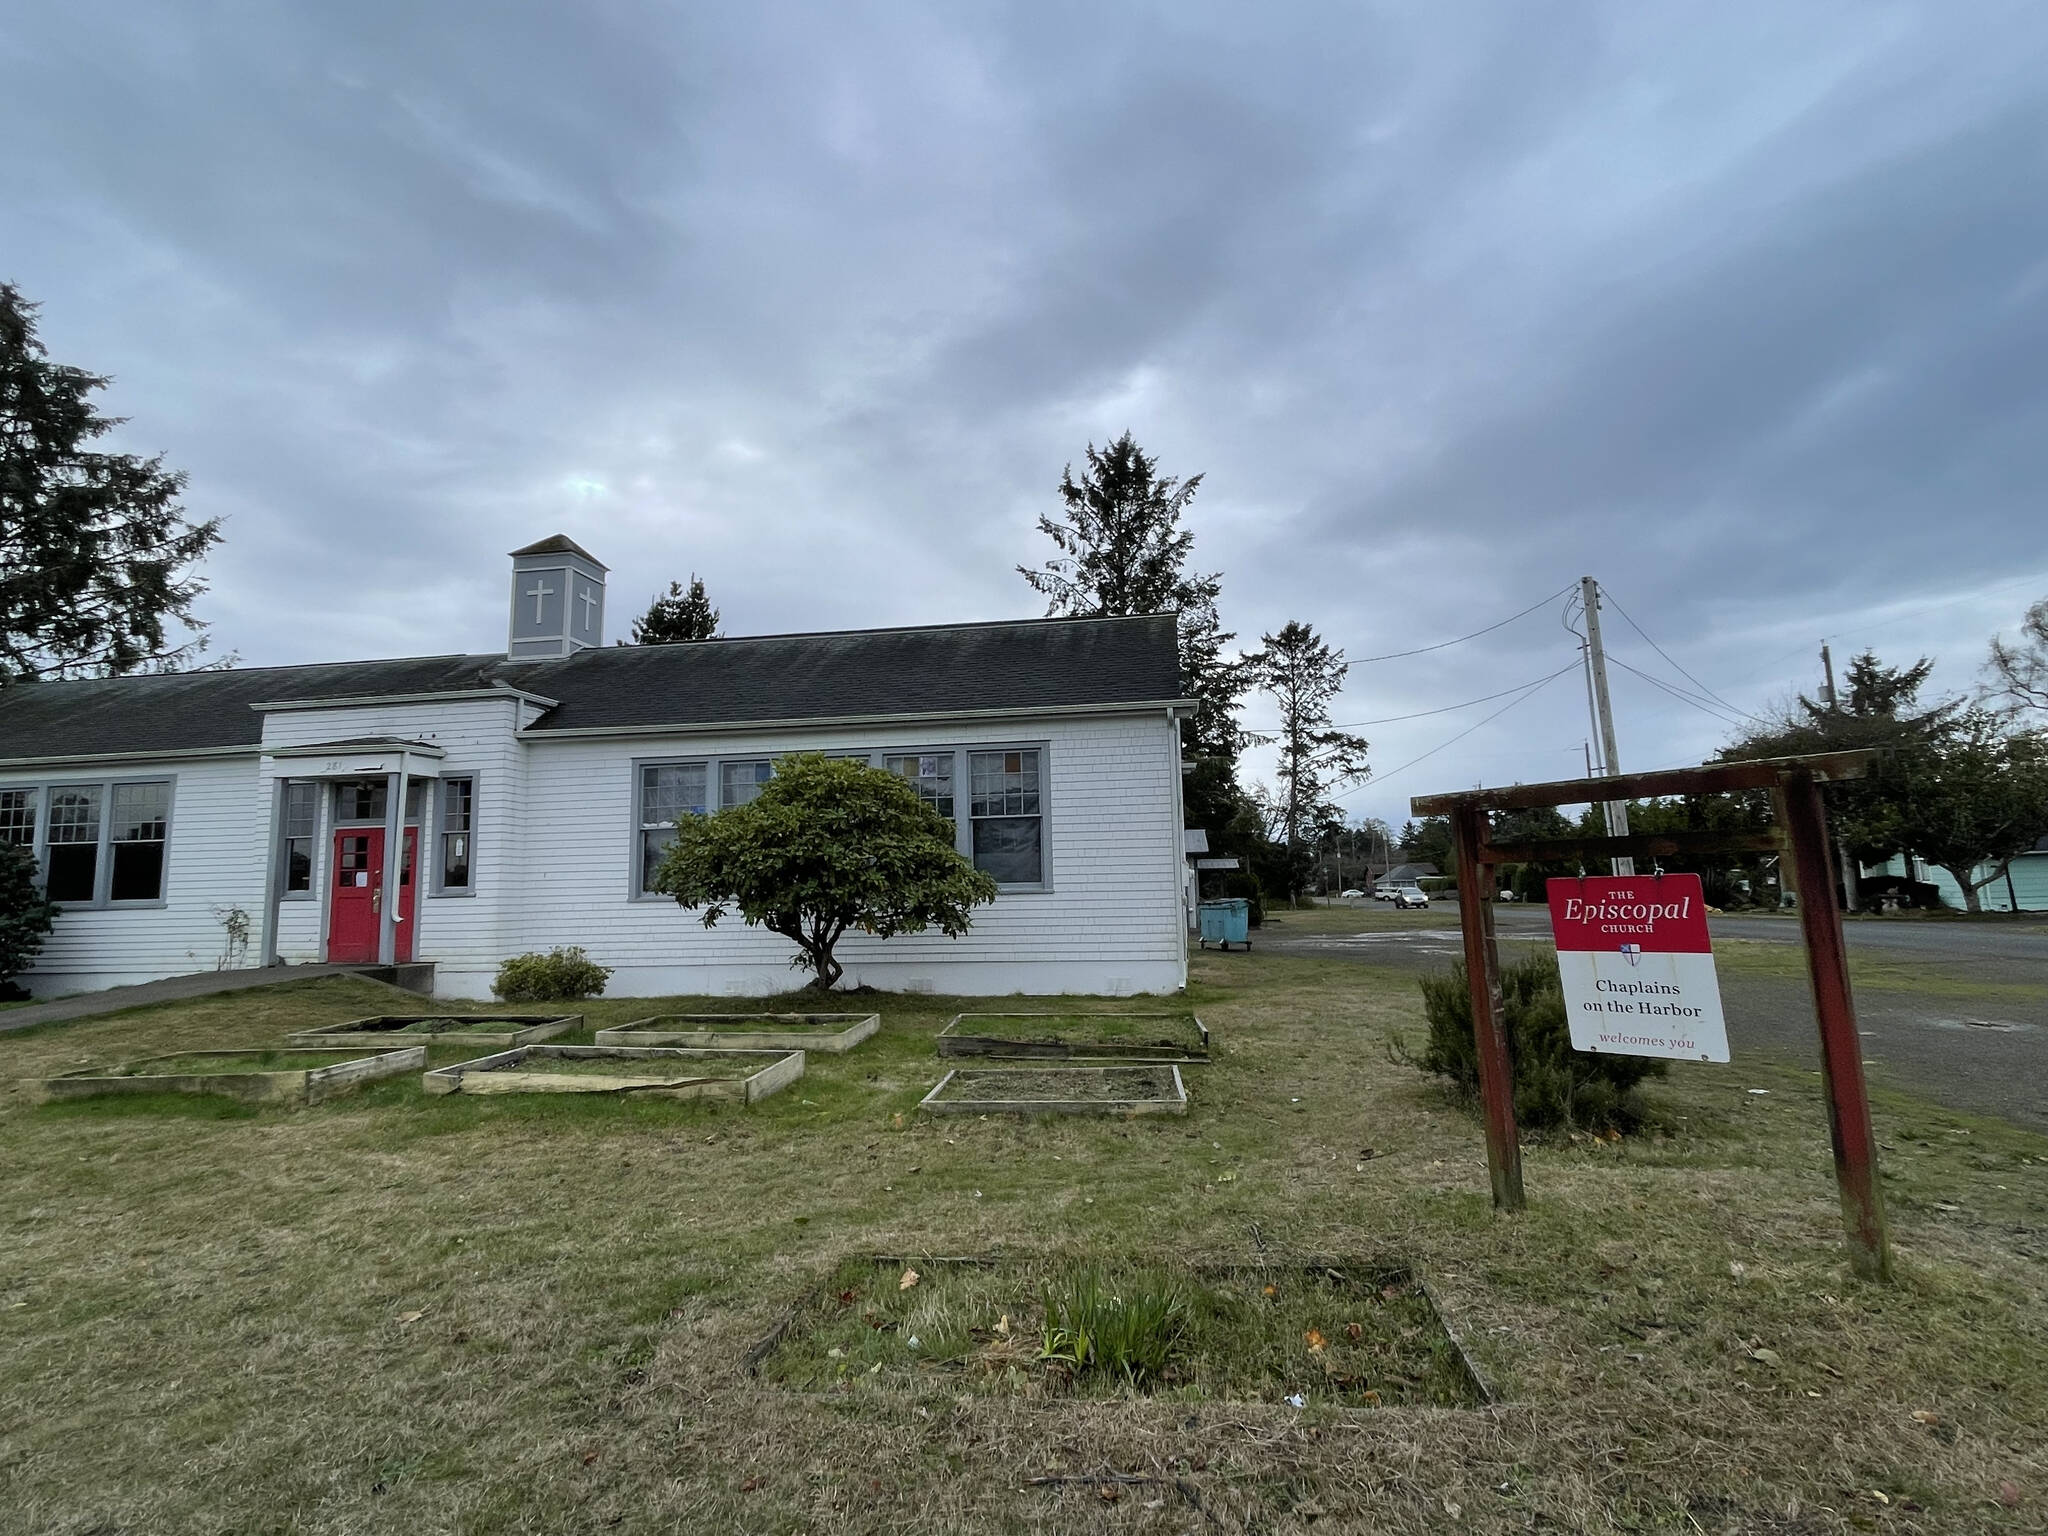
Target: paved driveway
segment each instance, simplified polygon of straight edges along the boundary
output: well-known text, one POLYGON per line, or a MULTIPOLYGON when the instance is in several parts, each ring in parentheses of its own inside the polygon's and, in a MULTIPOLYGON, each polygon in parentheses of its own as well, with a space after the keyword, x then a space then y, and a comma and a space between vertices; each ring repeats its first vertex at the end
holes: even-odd
MULTIPOLYGON (((1871 1076, 1960 1109, 1997 1115, 2029 1128, 2048 1132, 2048 925, 1851 921, 1844 926, 1852 954, 1884 965, 1884 976, 1856 983, 1858 1019, 1871 1076), (1990 1000, 1969 996, 1977 984, 1991 984, 1990 1000)), ((1810 995, 1804 979, 1745 974, 1724 966, 1722 988, 1732 1051, 1758 1050, 1819 1066, 1818 1045, 1810 995)), ((1288 935, 1283 926, 1263 932, 1258 946, 1269 951, 1342 957, 1412 972, 1447 968, 1463 952, 1455 908, 1443 908, 1441 926, 1400 931, 1288 935)), ((1797 922, 1770 917, 1723 917, 1710 920, 1715 937, 1796 946, 1801 941, 1797 922)), ((1520 945, 1549 945, 1547 911, 1498 907, 1495 926, 1508 956, 1520 945)))

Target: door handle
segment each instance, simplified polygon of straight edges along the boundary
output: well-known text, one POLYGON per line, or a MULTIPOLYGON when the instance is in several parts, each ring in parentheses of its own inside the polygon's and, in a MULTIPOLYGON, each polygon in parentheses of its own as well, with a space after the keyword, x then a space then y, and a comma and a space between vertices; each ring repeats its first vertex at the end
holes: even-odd
POLYGON ((381 887, 373 889, 370 903, 372 914, 381 914, 381 887))

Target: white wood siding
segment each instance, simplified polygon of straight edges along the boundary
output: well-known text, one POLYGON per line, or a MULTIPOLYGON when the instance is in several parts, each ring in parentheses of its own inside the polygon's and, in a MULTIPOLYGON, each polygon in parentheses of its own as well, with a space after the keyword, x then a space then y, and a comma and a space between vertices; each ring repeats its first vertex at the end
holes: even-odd
MULTIPOLYGON (((249 963, 255 963, 262 905, 264 826, 258 803, 258 761, 254 756, 118 763, 101 769, 0 773, 0 788, 156 778, 173 780, 172 809, 167 841, 164 898, 161 904, 95 908, 74 905, 62 911, 34 966, 18 980, 38 997, 90 990, 215 968, 225 961, 227 942, 222 916, 237 906, 248 914, 251 926, 249 963)), ((38 828, 46 831, 47 801, 38 806, 38 828)))

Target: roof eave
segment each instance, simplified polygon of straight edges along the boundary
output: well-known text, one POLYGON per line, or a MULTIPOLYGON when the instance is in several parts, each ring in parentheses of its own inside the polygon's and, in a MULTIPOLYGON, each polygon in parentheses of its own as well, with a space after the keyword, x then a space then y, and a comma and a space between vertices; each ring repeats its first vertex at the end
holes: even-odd
POLYGON ((547 696, 501 684, 481 688, 374 695, 341 696, 322 698, 256 701, 247 705, 251 710, 262 712, 368 707, 398 704, 431 703, 480 699, 515 699, 531 703, 543 709, 556 708, 560 701, 547 696))
POLYGON ((516 733, 519 738, 537 740, 642 736, 693 736, 801 729, 866 727, 951 722, 974 722, 1113 714, 1141 714, 1164 710, 1171 718, 1183 718, 1192 713, 1196 701, 1184 699, 1154 699, 1086 704, 837 716, 793 717, 775 719, 553 728, 527 726, 516 733))
POLYGON ((70 753, 42 756, 0 757, 0 771, 70 767, 85 768, 100 764, 108 764, 260 756, 262 750, 259 744, 206 747, 184 747, 99 753, 70 753))

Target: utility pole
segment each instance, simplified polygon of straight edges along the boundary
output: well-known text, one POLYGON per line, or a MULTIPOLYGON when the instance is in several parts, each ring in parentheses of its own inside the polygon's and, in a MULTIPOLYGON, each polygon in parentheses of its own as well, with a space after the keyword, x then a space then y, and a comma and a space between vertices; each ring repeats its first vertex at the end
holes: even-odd
MULTIPOLYGON (((1610 777, 1621 773, 1611 708, 1599 616, 1599 593, 1597 581, 1589 575, 1581 581, 1581 595, 1587 626, 1587 662, 1595 712, 1602 745, 1604 774, 1610 777)), ((1604 808, 1610 836, 1624 837, 1629 834, 1626 802, 1609 801, 1604 808)), ((1632 858, 1624 856, 1613 858, 1612 867, 1617 876, 1632 876, 1635 872, 1632 858)))

